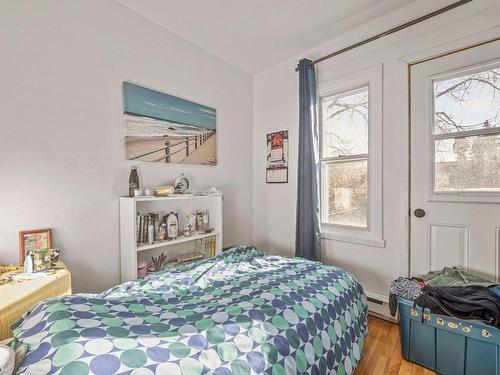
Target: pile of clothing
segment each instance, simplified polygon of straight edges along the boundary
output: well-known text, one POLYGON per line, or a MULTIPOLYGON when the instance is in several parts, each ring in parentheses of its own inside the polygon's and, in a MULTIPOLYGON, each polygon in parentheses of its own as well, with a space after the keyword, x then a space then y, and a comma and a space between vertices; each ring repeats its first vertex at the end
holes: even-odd
POLYGON ((395 316, 397 308, 397 296, 412 301, 418 306, 429 309, 433 313, 450 316, 461 319, 474 319, 500 328, 500 285, 456 267, 446 267, 440 271, 434 271, 422 276, 410 278, 400 277, 391 283, 389 304, 391 315, 395 316))

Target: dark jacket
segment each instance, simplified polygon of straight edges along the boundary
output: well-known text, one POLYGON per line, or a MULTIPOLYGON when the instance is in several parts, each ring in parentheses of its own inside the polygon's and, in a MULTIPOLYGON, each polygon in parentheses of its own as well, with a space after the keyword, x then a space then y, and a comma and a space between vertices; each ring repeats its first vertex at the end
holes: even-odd
POLYGON ((481 286, 455 287, 436 287, 426 286, 422 289, 422 293, 414 302, 421 307, 429 308, 434 313, 451 316, 462 319, 475 319, 493 325, 500 329, 500 301, 496 296, 492 294, 488 288, 481 286))

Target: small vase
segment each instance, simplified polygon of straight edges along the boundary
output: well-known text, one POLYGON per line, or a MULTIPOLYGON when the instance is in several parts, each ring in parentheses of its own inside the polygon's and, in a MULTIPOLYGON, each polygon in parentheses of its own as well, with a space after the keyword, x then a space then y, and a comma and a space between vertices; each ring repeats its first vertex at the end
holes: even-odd
POLYGON ((34 252, 33 261, 33 268, 34 272, 42 272, 47 270, 49 265, 50 260, 50 256, 48 256, 48 250, 39 250, 41 251, 36 251, 34 252), (48 263, 47 259, 48 257, 49 261, 48 263))

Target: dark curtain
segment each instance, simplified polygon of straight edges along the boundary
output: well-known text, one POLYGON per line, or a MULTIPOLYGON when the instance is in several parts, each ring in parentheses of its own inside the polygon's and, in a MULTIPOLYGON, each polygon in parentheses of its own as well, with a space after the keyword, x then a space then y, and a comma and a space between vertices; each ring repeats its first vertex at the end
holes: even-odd
POLYGON ((321 256, 320 251, 321 242, 320 233, 319 174, 318 134, 316 100, 316 84, 314 67, 310 60, 302 59, 299 63, 299 142, 298 165, 297 209, 296 226, 296 255, 307 259, 319 261, 321 256))

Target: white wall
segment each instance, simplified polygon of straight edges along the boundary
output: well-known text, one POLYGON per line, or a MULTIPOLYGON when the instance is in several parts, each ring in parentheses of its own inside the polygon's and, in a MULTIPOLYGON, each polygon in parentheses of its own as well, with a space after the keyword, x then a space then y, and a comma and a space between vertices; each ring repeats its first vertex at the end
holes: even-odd
POLYGON ((63 258, 72 271, 74 291, 100 291, 119 282, 119 235, 118 196, 127 194, 128 176, 131 163, 124 160, 121 82, 129 80, 215 107, 218 111, 218 167, 176 166, 139 163, 141 182, 151 186, 170 182, 182 172, 191 177, 197 188, 216 186, 224 190, 224 245, 250 242, 252 222, 252 77, 112 1, 92 0, 70 0, 20 1, 0 0, 0 31, 0 264, 18 261, 18 230, 53 227, 55 245, 63 248, 63 258))
MULTIPOLYGON (((477 0, 470 7, 459 9, 353 51, 317 65, 316 69, 318 82, 332 80, 377 64, 383 64, 383 220, 385 249, 324 239, 322 243, 322 256, 325 263, 339 265, 353 272, 362 283, 366 291, 374 296, 386 295, 391 281, 399 275, 407 275, 408 265, 407 241, 408 141, 408 65, 401 58, 420 52, 418 57, 429 56, 465 45, 472 42, 491 38, 500 35, 500 5, 499 1, 477 0)), ((401 19, 410 20, 420 13, 422 4, 429 5, 429 1, 421 1, 327 42, 254 77, 254 208, 253 241, 258 247, 282 254, 292 255, 294 250, 296 199, 298 128, 298 74, 293 70, 300 58, 306 57, 312 60, 395 26, 401 23, 401 19), (290 159, 288 184, 265 184, 265 133, 282 129, 290 129, 290 159)), ((434 1, 432 8, 437 9, 440 4, 445 5, 445 1, 434 1)))

